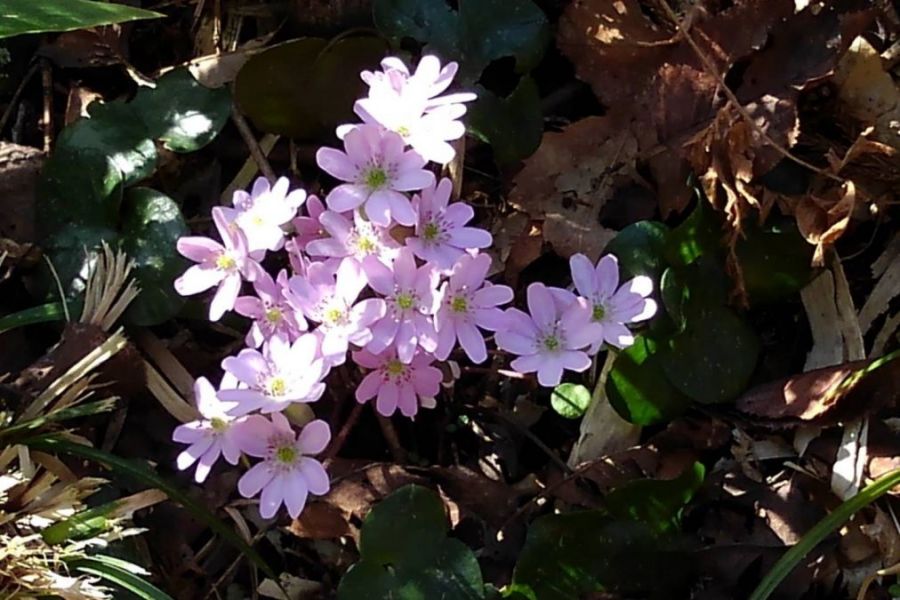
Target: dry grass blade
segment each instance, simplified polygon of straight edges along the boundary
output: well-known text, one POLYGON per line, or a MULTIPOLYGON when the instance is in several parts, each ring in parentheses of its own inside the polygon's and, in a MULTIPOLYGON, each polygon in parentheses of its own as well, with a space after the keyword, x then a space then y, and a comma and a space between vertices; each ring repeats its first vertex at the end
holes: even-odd
POLYGON ((133 264, 122 251, 114 252, 104 241, 102 252, 97 254, 97 258, 94 262, 86 286, 84 307, 80 321, 100 326, 104 331, 109 330, 139 293, 139 288, 129 277, 133 264))

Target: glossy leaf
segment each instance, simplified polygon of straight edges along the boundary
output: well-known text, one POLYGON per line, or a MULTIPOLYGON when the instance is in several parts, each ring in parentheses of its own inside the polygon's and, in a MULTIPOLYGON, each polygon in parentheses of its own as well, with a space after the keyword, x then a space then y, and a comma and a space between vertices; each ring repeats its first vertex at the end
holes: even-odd
POLYGON ((58 138, 57 148, 78 149, 92 149, 104 155, 120 170, 125 185, 129 185, 148 177, 152 174, 156 166, 157 156, 156 148, 149 131, 134 106, 120 102, 103 103, 95 101, 88 108, 89 117, 82 118, 65 128, 58 138))
POLYGON ((14 313, 0 317, 0 334, 13 329, 24 326, 47 322, 60 321, 64 319, 65 315, 62 304, 58 302, 54 302, 36 306, 14 313))
POLYGON ((620 231, 606 247, 604 253, 615 255, 618 260, 620 275, 620 281, 625 281, 639 275, 647 276, 658 282, 665 267, 664 252, 669 229, 666 225, 655 221, 641 221, 630 225, 620 231))
POLYGON ((114 584, 126 590, 141 600, 173 600, 170 596, 140 576, 147 573, 143 569, 125 561, 104 555, 95 555, 90 557, 68 561, 67 565, 74 571, 97 577, 106 582, 114 584))
POLYGON ((566 418, 571 419, 576 419, 582 417, 590 404, 591 398, 591 392, 583 385, 571 383, 563 383, 556 386, 553 390, 551 396, 551 406, 557 413, 566 418))
POLYGON ((679 477, 669 480, 654 480, 646 479, 631 481, 615 489, 605 497, 606 506, 610 513, 616 516, 646 523, 659 533, 673 532, 679 530, 682 510, 700 488, 704 480, 705 470, 703 464, 698 462, 686 469, 679 477))
POLYGON ((708 204, 704 198, 699 198, 691 214, 667 236, 665 253, 667 261, 672 265, 689 265, 703 255, 710 257, 721 253, 721 238, 723 234, 720 218, 708 204))
POLYGON ((210 89, 201 85, 186 68, 179 68, 163 75, 156 83, 156 88, 142 88, 131 104, 145 124, 150 137, 161 140, 167 149, 177 152, 189 152, 197 150, 209 143, 221 130, 230 115, 231 103, 230 94, 226 88, 210 89))
POLYGON ((189 234, 189 230, 178 205, 170 198, 152 188, 131 188, 126 195, 122 228, 122 247, 135 264, 134 274, 141 291, 126 313, 132 323, 145 326, 158 324, 174 316, 185 302, 174 290, 173 282, 187 267, 187 262, 176 252, 176 243, 179 237, 189 234))
POLYGON ((501 98, 481 86, 477 88, 478 99, 472 106, 467 118, 471 132, 492 146, 497 164, 507 165, 527 157, 534 153, 540 144, 543 132, 543 118, 537 86, 530 77, 523 77, 514 91, 507 98, 501 98))
POLYGON ((744 237, 738 243, 736 248, 745 286, 752 304, 770 303, 798 293, 819 271, 811 267, 814 246, 806 242, 793 221, 783 221, 776 223, 768 224, 764 227, 749 226, 744 237))
POLYGON ((648 425, 664 423, 681 414, 689 407, 690 400, 669 382, 660 363, 658 353, 659 345, 656 340, 648 336, 638 336, 633 345, 619 353, 607 378, 606 389, 607 395, 612 406, 623 418, 632 423, 640 425, 648 425))
MULTIPOLYGON (((85 289, 90 266, 91 254, 102 247, 103 241, 113 247, 118 243, 119 233, 111 227, 72 225, 62 229, 44 240, 44 248, 58 275, 66 297, 80 296, 85 289)), ((48 296, 59 300, 56 284, 51 278, 49 270, 45 268, 46 273, 42 277, 45 281, 43 285, 49 292, 48 296)))
POLYGON ((445 600, 481 600, 484 596, 482 578, 477 560, 471 550, 459 541, 445 537, 448 525, 441 498, 434 492, 416 485, 408 485, 394 492, 372 509, 365 519, 361 533, 360 548, 361 561, 352 567, 342 579, 338 591, 338 600, 364 600, 374 598, 393 598, 397 600, 413 600, 429 598, 441 598, 445 600))
POLYGON ((0 22, 0 38, 30 33, 65 31, 94 27, 142 19, 164 17, 161 13, 141 9, 125 5, 89 0, 3 0, 0 22))

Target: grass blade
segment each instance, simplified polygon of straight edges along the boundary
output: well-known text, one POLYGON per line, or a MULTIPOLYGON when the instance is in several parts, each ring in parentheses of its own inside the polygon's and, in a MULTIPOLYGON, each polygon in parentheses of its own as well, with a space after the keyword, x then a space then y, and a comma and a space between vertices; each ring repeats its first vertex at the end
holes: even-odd
POLYGON ((98 555, 92 557, 75 560, 68 562, 69 567, 86 574, 95 576, 121 587, 143 600, 173 600, 170 596, 137 574, 146 572, 141 568, 128 562, 106 556, 98 555))
POLYGON ((266 563, 259 553, 244 540, 232 529, 205 507, 192 499, 188 495, 160 476, 145 464, 134 460, 122 458, 95 448, 56 437, 44 436, 22 441, 24 445, 51 453, 65 454, 90 460, 104 465, 117 474, 158 489, 166 493, 171 500, 180 504, 193 515, 204 523, 214 532, 241 552, 268 576, 277 580, 275 573, 266 563))
POLYGON ((61 321, 66 317, 61 303, 55 302, 29 308, 0 318, 0 334, 23 326, 54 321, 61 321))
POLYGON ((826 537, 837 529, 855 513, 889 491, 900 483, 900 469, 896 469, 884 475, 862 490, 858 494, 844 502, 836 509, 819 522, 802 537, 799 542, 788 550, 765 576, 751 595, 748 600, 767 600, 781 582, 797 565, 806 555, 826 537))

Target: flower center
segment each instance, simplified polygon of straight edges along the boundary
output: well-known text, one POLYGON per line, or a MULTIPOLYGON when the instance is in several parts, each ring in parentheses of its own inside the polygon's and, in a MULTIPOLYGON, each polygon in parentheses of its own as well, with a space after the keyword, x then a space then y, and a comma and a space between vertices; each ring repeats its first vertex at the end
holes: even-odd
POLYGON ((402 310, 408 310, 413 308, 415 303, 414 299, 412 295, 407 293, 401 293, 396 296, 395 301, 398 307, 402 310))
POLYGON ((269 389, 269 394, 272 396, 282 396, 286 393, 287 389, 287 382, 281 377, 275 377, 270 380, 268 385, 269 389))
POLYGON ((396 358, 390 360, 386 363, 384 368, 387 374, 395 378, 402 376, 406 370, 406 366, 397 359, 396 358))
POLYGON ((277 461, 286 465, 291 465, 296 461, 298 453, 295 447, 291 446, 281 446, 276 449, 274 456, 277 461))
POLYGON ((276 324, 280 322, 283 315, 281 309, 274 307, 267 310, 265 314, 265 319, 271 324, 276 324))
POLYGON ((210 422, 211 426, 215 432, 220 433, 224 432, 228 427, 228 423, 224 419, 217 417, 213 417, 210 422))
POLYGON ((406 138, 411 134, 411 132, 409 128, 405 126, 400 126, 394 131, 397 131, 395 132, 401 136, 401 137, 406 138))
POLYGON ((237 264, 234 258, 224 253, 219 255, 216 259, 216 267, 221 270, 227 271, 231 270, 235 268, 237 264))
POLYGON ((605 309, 603 305, 597 304, 593 306, 592 317, 593 321, 602 321, 605 315, 605 309))
POLYGON ((559 338, 555 334, 550 334, 544 338, 542 342, 545 348, 550 351, 555 351, 559 349, 561 345, 559 338))
POLYGON ((264 220, 262 216, 258 214, 255 214, 251 219, 251 223, 256 226, 261 226, 264 224, 264 220))
POLYGON ((388 173, 383 169, 379 167, 375 167, 365 172, 364 179, 366 186, 373 190, 377 190, 382 188, 388 183, 389 179, 388 173))
POLYGON ((358 239, 356 244, 359 251, 366 254, 370 254, 374 252, 377 247, 375 241, 371 237, 365 236, 360 236, 358 239))
POLYGON ((468 311, 468 304, 467 299, 463 296, 458 296, 451 299, 450 307, 453 312, 460 313, 464 313, 468 311))
POLYGON ((423 237, 426 241, 431 242, 435 241, 441 233, 439 226, 434 222, 430 222, 425 225, 423 232, 423 237))

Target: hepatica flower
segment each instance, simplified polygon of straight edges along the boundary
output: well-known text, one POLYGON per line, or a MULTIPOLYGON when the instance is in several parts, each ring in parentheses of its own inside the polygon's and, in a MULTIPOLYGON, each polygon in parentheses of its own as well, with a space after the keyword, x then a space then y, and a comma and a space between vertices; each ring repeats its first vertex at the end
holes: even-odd
POLYGON ((440 275, 428 264, 418 268, 410 250, 405 248, 400 251, 391 269, 373 257, 367 258, 362 264, 370 287, 385 298, 387 310, 383 318, 372 326, 372 339, 366 348, 377 355, 395 343, 400 361, 406 364, 410 363, 418 346, 431 353, 436 349, 437 341, 432 317, 436 307, 436 289, 440 275))
POLYGON ((657 306, 654 300, 647 297, 653 292, 653 284, 651 278, 644 276, 638 276, 619 287, 619 271, 617 259, 614 255, 606 255, 594 266, 587 257, 581 254, 576 254, 569 259, 573 280, 578 291, 591 304, 591 320, 600 326, 598 337, 593 343, 590 350, 593 353, 597 352, 602 342, 618 348, 628 347, 634 343, 634 337, 625 324, 648 319, 656 313, 657 306))
POLYGON ((282 227, 290 222, 306 199, 306 192, 301 189, 289 191, 289 181, 286 177, 279 178, 271 188, 267 178, 261 177, 255 181, 250 194, 242 190, 236 191, 232 200, 234 208, 224 208, 223 212, 229 221, 233 221, 246 235, 249 250, 256 258, 261 259, 266 250, 275 251, 283 247, 285 234, 282 227))
MULTIPOLYGON (((173 431, 173 441, 190 444, 188 448, 181 452, 177 457, 176 464, 179 470, 184 470, 196 463, 195 479, 199 484, 206 479, 212 467, 220 456, 224 456, 226 461, 234 466, 238 463, 241 453, 235 437, 235 425, 238 421, 228 413, 235 404, 219 400, 216 390, 206 378, 202 377, 194 382, 194 393, 196 406, 202 417, 201 419, 180 425, 173 431)), ((223 380, 223 387, 228 385, 227 381, 223 380)))
POLYGON ((435 320, 438 338, 438 344, 434 354, 439 360, 446 360, 457 340, 469 358, 475 363, 482 363, 487 359, 486 345, 479 328, 494 331, 504 328, 505 320, 503 312, 497 306, 510 302, 513 298, 513 290, 507 286, 486 284, 485 279, 492 259, 484 253, 474 257, 465 255, 458 260, 447 282, 443 284, 440 295, 441 301, 435 320))
POLYGON ((409 364, 405 364, 398 359, 396 349, 392 348, 376 355, 364 350, 353 353, 353 360, 357 364, 372 371, 366 375, 357 388, 355 395, 358 402, 362 403, 377 397, 376 402, 376 410, 384 416, 390 416, 399 408, 403 415, 411 418, 415 416, 419 407, 432 408, 436 405, 435 398, 440 389, 441 371, 432 365, 433 357, 420 351, 416 352, 409 364))
POLYGON ((468 204, 461 202, 449 203, 453 183, 444 177, 437 186, 430 186, 422 190, 421 194, 413 197, 413 204, 418 216, 415 228, 415 235, 406 239, 406 245, 421 259, 432 263, 442 270, 449 271, 457 260, 465 251, 490 247, 493 238, 490 233, 482 229, 465 226, 474 216, 474 211, 468 204))
POLYGON ((326 238, 328 234, 320 222, 319 218, 325 210, 325 206, 317 196, 309 196, 305 204, 307 215, 297 217, 292 222, 294 229, 295 235, 291 242, 299 251, 305 251, 308 243, 315 240, 326 238))
POLYGON ((372 338, 371 326, 386 313, 384 300, 374 298, 356 301, 367 281, 359 263, 351 258, 343 260, 334 275, 327 265, 319 263, 310 266, 306 277, 293 277, 289 283, 290 291, 289 302, 311 320, 320 323, 315 333, 321 338, 321 352, 332 365, 343 364, 350 343, 360 346, 367 344, 372 338))
POLYGON ((298 315, 288 303, 284 293, 288 285, 288 275, 286 270, 281 270, 275 281, 267 272, 262 272, 253 284, 257 295, 239 297, 235 303, 235 311, 244 316, 253 319, 253 323, 246 337, 246 342, 249 347, 257 348, 266 340, 276 335, 282 336, 292 343, 308 326, 302 315, 298 315))
POLYGON ((366 215, 374 224, 386 227, 394 220, 401 224, 410 226, 414 224, 416 215, 405 192, 420 190, 434 181, 434 175, 424 168, 426 160, 413 150, 405 150, 404 140, 398 135, 374 125, 360 125, 344 137, 345 152, 330 148, 320 148, 316 156, 319 167, 337 179, 347 182, 334 188, 325 199, 330 210, 339 212, 352 210, 363 205, 366 215))
POLYGON ((519 356, 511 362, 512 368, 521 373, 537 372, 539 384, 549 388, 559 384, 564 370, 585 371, 592 362, 584 350, 597 338, 599 325, 591 322, 590 305, 582 298, 578 298, 562 311, 551 291, 541 283, 532 283, 527 290, 527 302, 530 314, 514 308, 506 309, 504 327, 496 333, 496 344, 502 349, 519 356))
POLYGON ((281 411, 293 402, 306 403, 317 401, 324 392, 325 386, 321 381, 329 370, 329 366, 319 354, 319 341, 316 335, 309 333, 301 336, 292 344, 280 336, 273 337, 264 344, 262 352, 248 348, 243 350, 236 356, 224 358, 221 367, 246 385, 246 389, 222 390, 218 396, 223 400, 237 403, 231 414, 243 415, 256 410, 266 413, 281 411))
POLYGON ((392 261, 400 245, 391 238, 387 231, 364 219, 358 212, 353 215, 352 220, 336 212, 326 211, 319 216, 321 226, 331 237, 310 241, 305 249, 310 256, 332 258, 352 257, 360 261, 369 256, 375 256, 384 263, 392 261))
POLYGON ((309 494, 324 495, 330 490, 329 478, 322 464, 311 456, 318 454, 324 450, 331 438, 329 427, 324 421, 315 420, 306 425, 297 436, 285 416, 279 413, 273 413, 271 421, 258 415, 250 416, 238 429, 240 447, 246 454, 264 459, 247 471, 238 482, 238 489, 242 496, 249 498, 261 493, 259 508, 260 515, 267 519, 274 516, 283 503, 292 518, 297 518, 303 509, 309 494))
POLYGON ((456 153, 448 141, 459 139, 465 134, 465 127, 459 119, 467 112, 464 103, 475 99, 476 95, 472 93, 459 93, 440 96, 450 85, 457 71, 458 64, 452 61, 443 67, 434 55, 423 56, 412 76, 403 61, 392 56, 382 61, 382 71, 364 72, 360 76, 369 86, 368 97, 357 101, 354 106, 354 112, 367 124, 375 123, 400 135, 406 143, 428 160, 443 164, 453 159, 456 153))
POLYGON ((242 279, 252 281, 256 279, 261 268, 248 254, 247 240, 242 231, 229 225, 221 206, 212 209, 213 220, 223 243, 206 237, 192 236, 183 237, 178 240, 176 247, 179 253, 198 264, 191 267, 173 283, 178 294, 186 296, 196 294, 217 286, 217 290, 210 304, 209 317, 213 322, 219 320, 225 312, 233 308, 240 290, 242 279))

